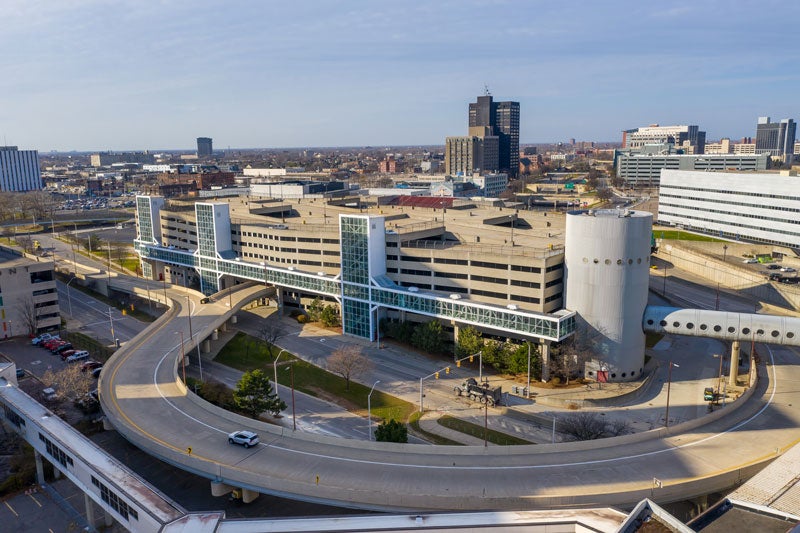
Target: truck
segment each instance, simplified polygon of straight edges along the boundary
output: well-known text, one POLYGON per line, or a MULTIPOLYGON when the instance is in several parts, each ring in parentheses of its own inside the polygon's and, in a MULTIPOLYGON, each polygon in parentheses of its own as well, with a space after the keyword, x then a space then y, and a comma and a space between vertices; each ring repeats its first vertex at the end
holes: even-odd
POLYGON ((490 387, 488 382, 479 383, 475 378, 468 378, 461 383, 453 388, 457 396, 465 396, 474 401, 478 401, 483 404, 488 404, 488 406, 495 406, 501 402, 502 394, 502 386, 490 387))

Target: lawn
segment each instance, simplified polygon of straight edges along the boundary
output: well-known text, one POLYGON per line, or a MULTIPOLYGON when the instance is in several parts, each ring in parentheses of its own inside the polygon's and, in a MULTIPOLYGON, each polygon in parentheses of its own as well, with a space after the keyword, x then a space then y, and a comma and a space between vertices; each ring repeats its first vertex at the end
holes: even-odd
MULTIPOLYGON (((297 358, 288 352, 284 352, 278 364, 278 381, 285 386, 291 381, 290 364, 293 368, 295 390, 336 403, 361 416, 367 416, 367 397, 371 387, 350 381, 349 390, 343 378, 297 358)), ((273 362, 280 349, 239 331, 217 355, 214 361, 243 371, 255 369, 263 369, 271 379, 273 375, 273 362)), ((415 405, 375 389, 371 398, 371 409, 373 417, 387 420, 394 419, 404 423, 416 409, 415 405)))
POLYGON ((510 445, 523 445, 534 444, 532 442, 510 435, 490 429, 487 432, 483 426, 477 425, 448 415, 444 415, 436 421, 442 426, 477 438, 483 439, 485 434, 487 441, 497 445, 507 446, 510 445))
POLYGON ((667 240, 680 240, 693 241, 716 242, 724 242, 724 241, 713 237, 695 234, 679 230, 654 230, 653 233, 656 238, 667 240))

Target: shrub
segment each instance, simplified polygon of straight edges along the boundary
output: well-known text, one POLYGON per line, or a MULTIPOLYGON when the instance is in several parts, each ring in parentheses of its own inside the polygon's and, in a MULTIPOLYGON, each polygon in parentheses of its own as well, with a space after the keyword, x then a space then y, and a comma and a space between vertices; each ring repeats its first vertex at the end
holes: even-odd
POLYGON ((302 314, 299 315, 295 317, 298 323, 303 324, 307 323, 309 321, 307 316, 302 314))
POLYGON ((552 377, 549 382, 551 385, 555 386, 559 386, 561 383, 561 381, 559 377, 552 377))

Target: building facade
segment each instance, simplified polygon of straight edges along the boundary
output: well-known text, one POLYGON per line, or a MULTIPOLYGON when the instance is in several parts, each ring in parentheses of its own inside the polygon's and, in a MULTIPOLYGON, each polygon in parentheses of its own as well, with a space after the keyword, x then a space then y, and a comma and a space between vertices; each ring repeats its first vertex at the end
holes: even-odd
POLYGON ((769 158, 766 154, 758 155, 740 155, 732 154, 710 155, 656 155, 635 154, 631 155, 620 155, 617 160, 617 176, 625 181, 628 186, 653 188, 658 186, 662 169, 679 170, 718 171, 732 170, 743 171, 762 171, 768 168, 769 158))
POLYGON ((45 261, 37 262, 5 252, 0 252, 0 321, 2 321, 2 338, 8 338, 13 336, 34 334, 55 329, 60 326, 60 314, 53 262, 45 261))
POLYGON ((137 197, 137 238, 134 245, 144 262, 144 275, 180 283, 198 282, 203 293, 212 294, 238 280, 252 280, 275 285, 280 306, 303 306, 317 297, 340 304, 345 333, 375 340, 379 318, 421 317, 417 320, 441 319, 449 329, 454 320, 514 337, 559 340, 571 335, 575 314, 563 311, 563 247, 544 244, 524 247, 525 233, 517 223, 515 245, 479 242, 491 232, 515 236, 509 215, 489 217, 447 211, 451 221, 486 227, 471 244, 446 240, 448 233, 445 221, 433 215, 442 213, 440 207, 410 209, 388 215, 384 206, 367 215, 357 206, 328 206, 319 219, 320 203, 312 201, 291 202, 304 220, 277 219, 269 214, 255 214, 245 202, 209 203, 171 202, 168 206, 162 197, 137 197))
POLYGON ((103 152, 90 155, 90 164, 95 167, 108 166, 113 164, 124 163, 149 164, 155 164, 155 156, 147 152, 134 152, 120 153, 103 152))
POLYGON ((642 127, 623 131, 623 148, 637 149, 650 144, 673 144, 677 147, 690 148, 693 154, 704 154, 706 132, 700 131, 697 125, 660 126, 656 124, 646 127, 642 127))
POLYGON ((462 137, 447 137, 445 148, 445 168, 448 175, 471 175, 474 173, 497 172, 499 164, 499 138, 495 136, 464 136, 462 137))
POLYGON ((489 128, 489 135, 498 136, 498 170, 507 173, 512 177, 516 177, 519 169, 519 143, 520 121, 520 107, 519 102, 508 101, 502 102, 494 102, 491 95, 478 96, 476 103, 469 103, 468 128, 480 127, 489 128))
POLYGON ((779 122, 771 122, 770 117, 759 117, 757 125, 755 148, 757 154, 767 154, 771 157, 789 163, 792 159, 796 134, 796 123, 791 119, 784 119, 779 122))
POLYGON ((800 191, 797 187, 798 177, 787 171, 779 173, 736 173, 663 170, 659 190, 658 218, 660 223, 720 237, 796 248, 800 248, 800 227, 798 223, 800 211, 800 191))
POLYGON ((42 189, 42 181, 40 171, 38 150, 20 150, 15 146, 0 146, 0 191, 9 192, 21 192, 42 189))
POLYGON ((210 157, 213 153, 213 142, 212 138, 200 137, 196 139, 197 145, 197 157, 210 157))

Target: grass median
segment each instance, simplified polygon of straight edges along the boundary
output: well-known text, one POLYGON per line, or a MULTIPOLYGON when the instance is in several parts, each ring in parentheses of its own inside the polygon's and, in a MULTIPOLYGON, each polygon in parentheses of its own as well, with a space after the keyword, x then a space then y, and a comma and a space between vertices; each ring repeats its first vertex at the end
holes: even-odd
MULTIPOLYGON (((284 352, 278 364, 278 380, 281 385, 288 386, 292 378, 290 367, 293 367, 295 390, 335 403, 360 416, 367 416, 367 399, 370 387, 351 381, 348 388, 346 382, 342 377, 299 359, 289 352, 284 352)), ((243 371, 262 369, 272 378, 275 358, 281 349, 239 331, 222 349, 216 357, 215 362, 243 371)), ((415 405, 376 389, 371 396, 371 410, 373 418, 405 422, 416 409, 415 405)))

